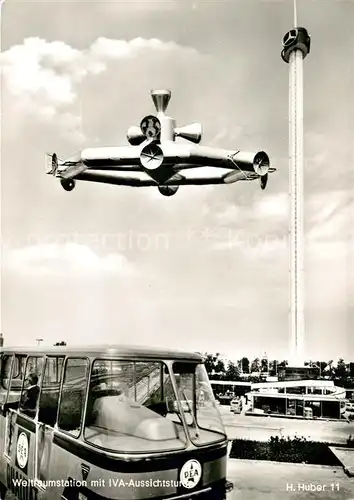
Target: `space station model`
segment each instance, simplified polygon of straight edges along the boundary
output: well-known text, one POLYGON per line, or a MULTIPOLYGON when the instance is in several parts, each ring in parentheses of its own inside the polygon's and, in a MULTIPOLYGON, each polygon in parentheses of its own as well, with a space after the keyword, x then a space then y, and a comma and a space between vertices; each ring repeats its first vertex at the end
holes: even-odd
POLYGON ((157 114, 145 116, 139 126, 131 126, 127 133, 128 146, 121 146, 86 148, 73 157, 65 160, 59 158, 55 153, 46 155, 46 173, 59 178, 62 186, 67 192, 73 190, 77 181, 87 181, 125 186, 142 187, 156 187, 163 196, 175 195, 180 186, 195 185, 229 184, 239 181, 259 180, 261 189, 265 189, 268 179, 268 174, 276 170, 270 167, 269 155, 262 151, 256 153, 214 148, 199 145, 202 137, 202 125, 197 123, 182 127, 176 127, 175 120, 165 114, 171 95, 170 90, 152 90, 151 95, 157 114))

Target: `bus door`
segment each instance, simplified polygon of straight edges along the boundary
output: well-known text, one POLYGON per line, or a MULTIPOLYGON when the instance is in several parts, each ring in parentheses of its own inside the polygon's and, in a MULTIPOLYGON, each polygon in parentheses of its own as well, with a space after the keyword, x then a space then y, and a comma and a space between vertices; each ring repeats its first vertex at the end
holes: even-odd
POLYGON ((44 487, 46 482, 49 478, 49 467, 51 455, 54 432, 54 429, 41 422, 36 422, 36 433, 35 456, 35 469, 34 471, 36 480, 40 483, 42 482, 44 487))
POLYGON ((27 498, 26 487, 26 480, 34 478, 34 464, 36 448, 36 411, 40 389, 40 381, 42 373, 43 357, 33 356, 28 357, 24 354, 16 354, 13 359, 10 378, 5 410, 6 417, 4 450, 5 466, 5 484, 18 498, 27 498))
MULTIPOLYGON (((13 435, 14 423, 13 419, 17 418, 15 411, 10 414, 8 402, 12 400, 12 395, 10 391, 11 377, 13 366, 14 355, 6 355, 2 357, 1 376, 1 391, 0 426, 0 451, 1 455, 0 460, 0 481, 5 479, 5 475, 1 464, 4 456, 8 461, 10 456, 11 440, 11 436, 13 435)), ((19 400, 19 393, 18 398, 19 400)))
POLYGON ((17 464, 28 477, 32 479, 36 477, 36 465, 38 426, 37 415, 42 381, 43 377, 44 356, 29 356, 26 363, 26 367, 19 408, 19 412, 17 418, 17 428, 18 426, 17 439, 16 456, 17 464), (20 459, 24 464, 26 460, 30 463, 22 468, 20 459))
POLYGON ((2 428, 4 431, 2 435, 3 439, 1 448, 3 453, 2 453, 6 463, 10 463, 14 455, 14 450, 15 434, 17 431, 17 417, 21 394, 21 390, 24 378, 26 355, 18 355, 13 354, 5 357, 3 361, 3 367, 1 384, 5 394, 4 400, 2 404, 1 412, 2 428))
POLYGON ((9 408, 6 413, 6 418, 4 440, 4 448, 3 453, 8 462, 11 460, 11 451, 13 444, 16 424, 17 412, 9 408))
POLYGON ((64 360, 64 356, 46 356, 45 361, 44 374, 42 382, 39 401, 38 414, 36 425, 36 444, 35 467, 35 476, 38 481, 44 484, 49 479, 49 467, 52 450, 52 446, 54 434, 54 429, 57 419, 58 407, 62 375, 64 360))

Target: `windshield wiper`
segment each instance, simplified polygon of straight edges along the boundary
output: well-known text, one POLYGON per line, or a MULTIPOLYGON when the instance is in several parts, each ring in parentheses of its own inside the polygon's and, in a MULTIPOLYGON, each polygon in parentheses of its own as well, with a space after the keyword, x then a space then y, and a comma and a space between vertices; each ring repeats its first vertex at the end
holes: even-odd
POLYGON ((188 409, 192 416, 193 426, 195 430, 195 437, 199 438, 198 426, 196 420, 195 415, 193 409, 190 404, 189 401, 186 396, 185 391, 182 391, 182 394, 186 403, 188 407, 188 409))

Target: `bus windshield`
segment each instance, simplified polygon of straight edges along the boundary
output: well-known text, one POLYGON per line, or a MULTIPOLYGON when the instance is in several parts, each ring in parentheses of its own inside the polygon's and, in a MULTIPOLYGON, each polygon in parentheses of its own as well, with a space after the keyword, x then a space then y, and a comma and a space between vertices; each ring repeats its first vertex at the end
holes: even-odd
POLYGON ((85 440, 98 447, 113 451, 132 452, 150 452, 169 451, 183 449, 186 445, 187 439, 181 418, 175 418, 176 414, 170 407, 168 403, 169 399, 176 400, 167 366, 162 362, 150 361, 112 360, 98 359, 93 362, 86 414, 84 436, 85 440))
POLYGON ((204 364, 186 363, 175 362, 173 366, 173 370, 178 389, 178 394, 181 406, 188 428, 190 439, 196 445, 204 445, 208 443, 221 441, 226 439, 224 427, 216 403, 204 364))
POLYGON ((186 421, 190 438, 197 446, 224 440, 225 436, 222 424, 204 366, 196 363, 174 363, 172 373, 164 362, 156 361, 142 361, 97 359, 93 362, 86 413, 84 436, 85 440, 96 446, 107 450, 125 452, 156 452, 177 450, 185 448, 187 441, 186 430, 184 426, 184 420, 186 421), (177 395, 174 389, 173 377, 177 386, 177 395))

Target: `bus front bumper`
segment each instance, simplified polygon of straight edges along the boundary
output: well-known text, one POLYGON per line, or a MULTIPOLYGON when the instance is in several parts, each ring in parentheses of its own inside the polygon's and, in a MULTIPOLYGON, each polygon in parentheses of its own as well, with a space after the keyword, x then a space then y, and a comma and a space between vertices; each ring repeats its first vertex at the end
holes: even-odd
POLYGON ((225 485, 225 489, 226 493, 228 493, 232 491, 234 487, 234 484, 230 481, 226 481, 225 485))
POLYGON ((201 490, 189 493, 182 494, 168 498, 168 500, 226 500, 227 496, 227 493, 231 492, 234 488, 234 484, 230 481, 226 480, 222 489, 211 487, 208 487, 201 490))

